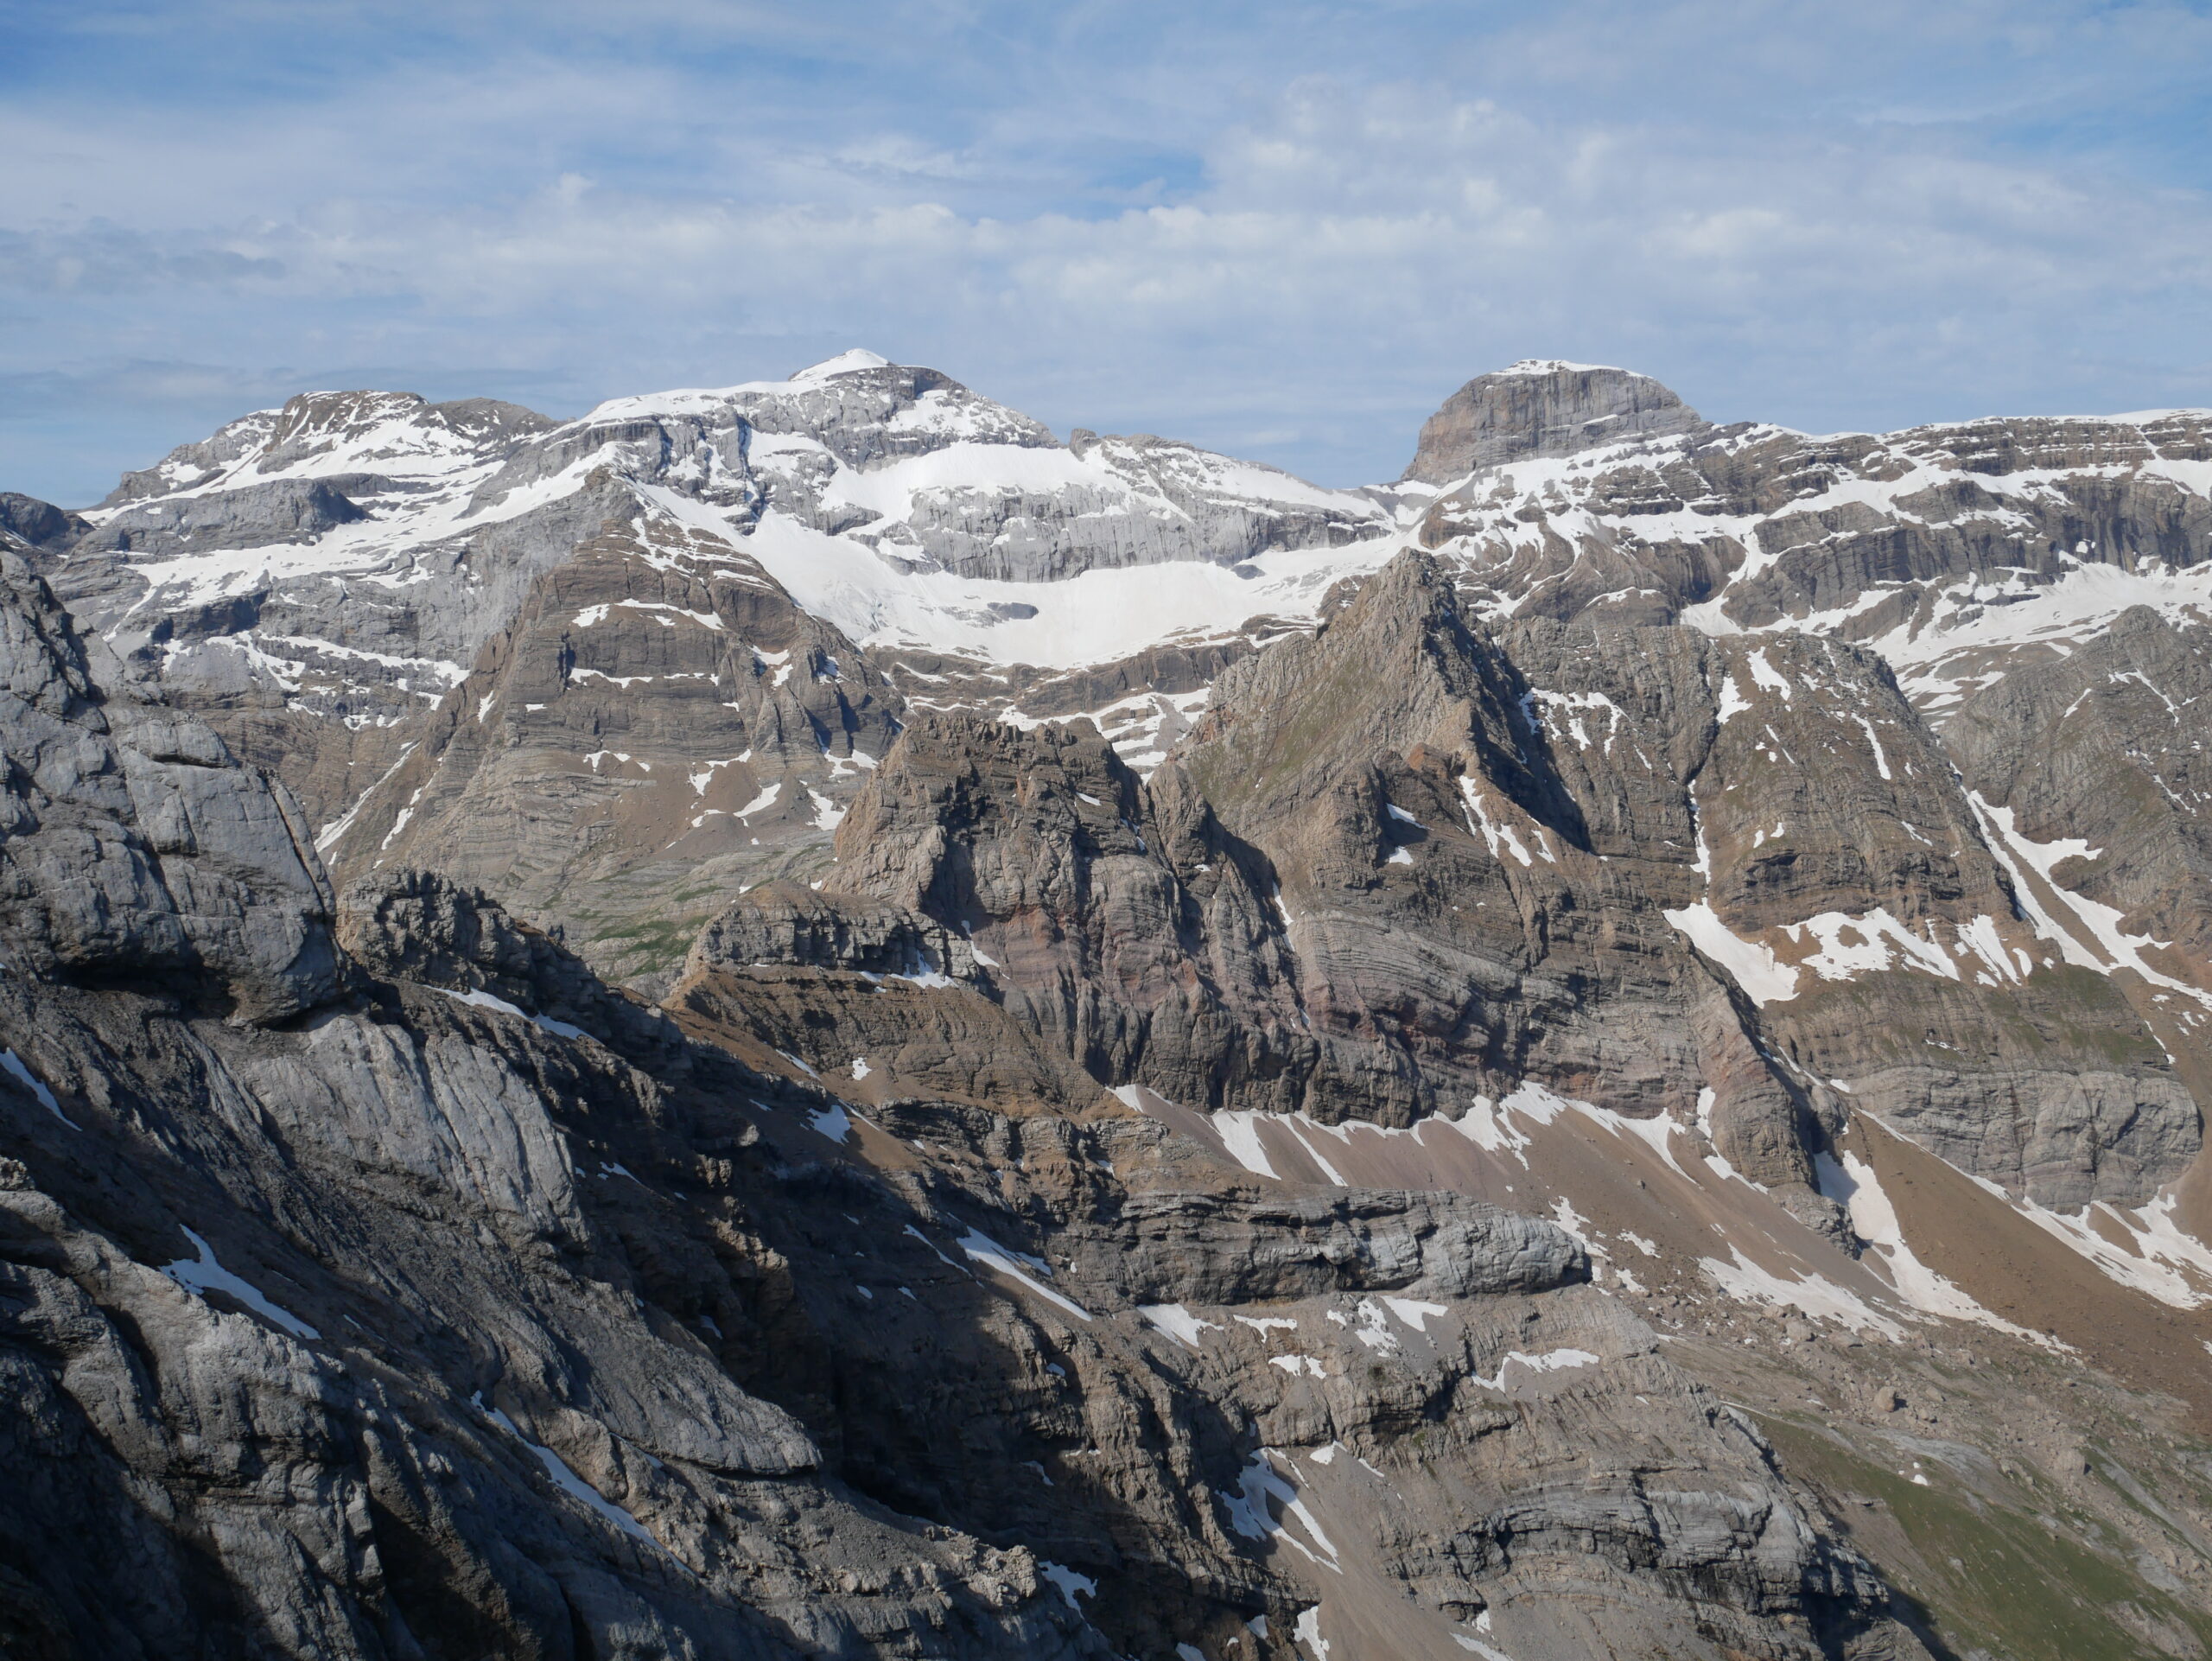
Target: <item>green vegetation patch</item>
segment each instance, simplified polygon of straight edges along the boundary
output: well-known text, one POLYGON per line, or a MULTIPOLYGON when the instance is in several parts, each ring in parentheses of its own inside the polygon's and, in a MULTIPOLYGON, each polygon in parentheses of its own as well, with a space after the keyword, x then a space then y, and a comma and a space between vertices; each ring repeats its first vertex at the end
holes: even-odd
POLYGON ((2177 1653, 2131 1632, 2118 1607, 2126 1604, 2158 1626, 2190 1633, 2212 1651, 2212 1620, 2181 1606, 2138 1576, 2127 1565, 2091 1545, 2061 1517, 2056 1532, 2033 1515, 1964 1497, 1955 1476, 1933 1465, 1927 1487, 1840 1444, 1827 1433, 1785 1419, 1759 1415, 1786 1473, 1821 1491, 1855 1547, 1877 1563, 1891 1583, 1915 1601, 1942 1643, 1961 1656, 1980 1649, 2010 1661, 2158 1661, 2177 1653), (1864 1507, 1849 1496, 1873 1499, 1878 1508, 1864 1507))

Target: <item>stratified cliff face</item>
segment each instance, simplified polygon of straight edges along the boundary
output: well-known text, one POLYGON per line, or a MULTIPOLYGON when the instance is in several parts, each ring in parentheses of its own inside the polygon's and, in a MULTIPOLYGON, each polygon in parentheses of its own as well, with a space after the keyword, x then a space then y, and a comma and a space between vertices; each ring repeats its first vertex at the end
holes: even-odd
POLYGON ((2202 416, 1976 423, 1871 438, 1714 427, 1644 377, 1544 360, 1475 379, 1438 413, 1400 484, 1334 492, 1158 438, 1053 435, 938 373, 851 353, 781 382, 615 401, 568 423, 488 402, 314 393, 181 449, 81 515, 0 496, 0 1648, 32 1656, 509 1657, 1783 1658, 2197 1656, 2212 1640, 2212 1181, 2203 1149, 2212 961, 2199 730, 2212 548, 2202 416))
POLYGON ((1476 472, 1515 461, 1568 455, 1648 437, 1701 432, 1710 426, 1668 388, 1647 377, 1615 368, 1534 359, 1472 379, 1455 392, 1421 428, 1415 455, 1401 480, 1433 486, 1450 485, 1476 472))
POLYGON ((1812 1188, 1823 1121, 1840 1125, 1846 1093, 1962 1168, 2049 1206, 2145 1202, 2186 1172, 2202 1145, 2199 1107, 2150 1030, 2105 977, 2082 972, 2025 919, 1948 760, 1878 662, 1849 648, 1794 640, 1754 647, 1667 629, 1602 633, 1534 623, 1497 635, 1466 618, 1434 563, 1408 554, 1322 631, 1246 661, 1222 678, 1210 714, 1178 757, 1142 785, 1096 739, 937 719, 908 729, 840 829, 835 882, 913 910, 971 945, 1010 1013, 1094 1076, 1214 1109, 1291 1112, 1402 1128, 1537 1077, 1554 1089, 1643 1119, 1691 1104, 1720 1153, 1760 1181, 1812 1188))
MULTIPOLYGON (((1995 419, 1887 434, 1811 436, 1758 423, 1688 424, 1640 442, 1474 463, 1424 502, 1415 537, 1459 570, 1473 605, 1516 616, 1592 617, 1616 622, 1685 622, 1707 633, 1801 631, 1870 645, 1889 662, 1914 702, 1940 721, 1964 698, 2021 665, 2062 656, 2139 602, 2164 610, 2206 603, 2206 550, 2212 535, 2203 467, 2212 457, 2212 413, 2178 410, 2145 417, 1995 419)), ((1560 375, 1547 397, 1567 400, 1573 377, 1560 375)))

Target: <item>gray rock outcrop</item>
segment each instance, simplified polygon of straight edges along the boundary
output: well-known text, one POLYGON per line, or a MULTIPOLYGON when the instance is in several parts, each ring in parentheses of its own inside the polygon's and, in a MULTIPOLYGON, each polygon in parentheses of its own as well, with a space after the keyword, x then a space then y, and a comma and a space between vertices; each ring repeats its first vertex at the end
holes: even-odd
POLYGON ((751 889, 702 929, 687 963, 687 973, 778 964, 912 977, 936 977, 972 980, 979 971, 969 941, 920 913, 894 904, 852 896, 830 896, 786 882, 751 889))
POLYGON ((37 499, 13 492, 0 492, 0 532, 10 534, 40 555, 63 552, 91 527, 88 522, 80 516, 37 499))
POLYGON ((1472 473, 1516 461, 1562 456, 1645 437, 1659 437, 1700 432, 1709 425, 1669 389, 1649 378, 1625 370, 1531 359, 1468 381, 1423 424, 1415 454, 1401 480, 1443 486, 1472 473))
POLYGON ((168 556, 309 540, 325 531, 368 517, 344 490, 372 488, 387 481, 363 475, 340 475, 338 479, 276 480, 182 500, 124 508, 108 517, 77 544, 85 553, 127 552, 168 556))
POLYGON ((266 1020, 297 1014, 336 995, 341 964, 328 928, 333 897, 298 806, 281 783, 239 764, 203 722, 124 690, 116 697, 93 681, 85 646, 49 590, 16 552, 0 547, 0 744, 4 744, 3 840, 0 840, 0 949, 11 972, 98 984, 166 977, 217 993, 238 1016, 266 1020))

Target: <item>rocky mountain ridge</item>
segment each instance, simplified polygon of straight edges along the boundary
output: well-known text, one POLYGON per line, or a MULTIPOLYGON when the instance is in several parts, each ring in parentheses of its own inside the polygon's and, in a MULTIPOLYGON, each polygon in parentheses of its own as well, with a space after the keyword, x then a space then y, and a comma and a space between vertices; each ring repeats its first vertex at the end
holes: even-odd
MULTIPOLYGON (((1876 438, 1811 439, 1770 428, 1711 426, 1644 377, 1541 360, 1471 382, 1432 425, 1413 477, 1398 486, 1338 493, 1160 440, 1053 436, 940 375, 851 353, 782 382, 617 400, 566 424, 482 402, 439 407, 394 394, 318 394, 238 423, 126 482, 78 539, 41 545, 40 566, 93 627, 257 761, 281 767, 339 859, 409 857, 413 840, 480 824, 509 785, 480 774, 478 746, 444 754, 469 714, 532 780, 525 836, 480 848, 455 869, 567 928, 612 971, 664 988, 719 884, 818 875, 832 824, 864 774, 840 710, 760 709, 728 666, 712 587, 740 581, 756 595, 740 609, 761 654, 753 679, 788 679, 792 641, 864 682, 887 721, 934 708, 1027 722, 1090 715, 1143 771, 1187 731, 1225 665, 1324 614, 1337 589, 1416 545, 1444 559, 1476 614, 1820 633, 1871 643, 1936 721, 2012 667, 2059 658, 2138 603, 2174 620, 2201 612, 2207 456, 2201 417, 1970 423, 1876 438), (549 653, 531 695, 487 700, 491 673, 549 653), (541 581, 585 598, 565 614, 530 600, 541 581), (567 705, 618 690, 620 714, 567 705)), ((858 755, 880 757, 884 731, 869 729, 858 755)))
POLYGON ((5 902, 0 904, 0 1255, 17 1499, 0 1509, 0 1631, 29 1654, 1484 1656, 2202 1656, 2212 1628, 2212 1190, 2200 767, 2207 417, 1978 423, 1860 440, 1712 425, 1643 377, 1543 360, 1473 381, 1438 414, 1400 485, 1336 493, 1157 439, 1054 436, 937 373, 851 353, 784 382, 613 402, 576 422, 386 394, 312 394, 180 451, 83 515, 0 499, 5 902), (101 1547, 77 1560, 36 1549, 54 1527, 101 1547))

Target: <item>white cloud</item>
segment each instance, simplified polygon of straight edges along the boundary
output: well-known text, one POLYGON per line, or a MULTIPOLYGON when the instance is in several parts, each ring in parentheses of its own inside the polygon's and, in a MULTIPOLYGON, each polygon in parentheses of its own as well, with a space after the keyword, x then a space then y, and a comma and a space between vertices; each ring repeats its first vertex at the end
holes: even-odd
POLYGON ((751 29, 804 63, 734 83, 652 45, 586 61, 550 37, 527 52, 382 67, 312 98, 235 110, 121 109, 98 124, 25 101, 0 116, 0 149, 44 159, 1 179, 0 296, 28 317, 9 366, 103 378, 120 357, 200 364, 250 380, 284 361, 320 382, 337 369, 383 365, 432 384, 456 363, 589 397, 781 372, 848 343, 931 363, 1059 424, 1150 428, 1257 453, 1337 483, 1395 474, 1421 417, 1466 374, 1524 354, 1625 361, 1665 378, 1710 415, 1838 427, 2022 409, 2212 401, 2212 202, 2162 176, 2139 122, 2203 86, 2212 23, 2179 6, 1691 3, 1569 5, 1478 36, 1432 7, 1368 8, 1354 35, 1294 13, 1269 30, 1230 7, 1124 19, 1101 5, 1068 8, 1057 33, 1021 35, 1001 8, 909 7, 907 36, 874 47, 833 6, 810 30, 751 13, 664 5, 658 18, 721 50, 751 29), (2091 126, 2063 143, 2049 131, 2060 117, 2091 126))

